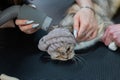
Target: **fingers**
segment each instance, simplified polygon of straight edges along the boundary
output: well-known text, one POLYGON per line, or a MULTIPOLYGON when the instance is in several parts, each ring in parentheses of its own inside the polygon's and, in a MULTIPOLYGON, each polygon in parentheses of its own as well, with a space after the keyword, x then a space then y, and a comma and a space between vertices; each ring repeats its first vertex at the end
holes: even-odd
POLYGON ((21 26, 18 28, 23 32, 27 34, 31 34, 37 31, 39 29, 34 29, 32 28, 32 24, 29 24, 31 25, 21 26))
POLYGON ((74 17, 74 35, 75 37, 78 42, 83 41, 91 40, 92 39, 96 37, 98 31, 97 27, 98 29, 97 24, 97 22, 95 18, 94 20, 94 15, 90 14, 90 16, 88 12, 87 14, 82 12, 86 12, 86 10, 84 10, 80 11, 82 10, 78 11, 74 17))
POLYGON ((77 42, 78 41, 87 41, 92 39, 96 37, 98 31, 98 27, 96 26, 84 24, 81 24, 80 28, 78 32, 77 42))
POLYGON ((120 47, 120 39, 119 35, 120 37, 120 32, 117 32, 115 35, 117 36, 114 36, 113 40, 117 45, 118 46, 120 47))
POLYGON ((119 47, 120 45, 120 36, 119 38, 120 34, 120 24, 119 26, 115 25, 111 25, 113 26, 109 26, 105 32, 103 36, 102 41, 106 44, 104 45, 108 45, 112 42, 115 42, 119 47))
POLYGON ((120 29, 117 30, 117 31, 113 33, 112 40, 111 41, 115 42, 116 45, 120 47, 120 36, 119 38, 120 34, 120 29))
MULTIPOLYGON (((78 18, 75 18, 74 23, 74 34, 75 38, 79 40, 80 39, 85 36, 85 35, 82 34, 84 33, 86 26, 84 25, 80 25, 79 26, 80 22, 78 18)), ((86 33, 85 32, 85 34, 86 34, 86 33)), ((81 41, 82 40, 80 40, 80 41, 81 41)))
POLYGON ((112 43, 112 37, 114 32, 115 31, 111 30, 111 26, 108 28, 107 29, 104 34, 103 39, 102 39, 105 44, 105 45, 109 45, 110 43, 111 41, 112 43))
POLYGON ((80 41, 86 41, 91 40, 96 37, 98 31, 97 30, 95 31, 91 31, 93 30, 89 31, 88 33, 83 34, 83 36, 82 37, 77 39, 78 43, 80 41))
POLYGON ((89 24, 89 20, 88 19, 84 19, 83 15, 82 17, 81 15, 81 23, 78 23, 81 25, 79 25, 78 38, 80 39, 84 36, 86 35, 83 35, 84 33, 87 34, 88 30, 90 26, 89 24))
POLYGON ((31 34, 37 31, 38 30, 37 27, 39 27, 39 24, 34 23, 34 21, 32 20, 16 20, 15 22, 17 26, 18 24, 19 29, 23 32, 27 34, 31 34))
POLYGON ((80 27, 79 23, 80 24, 79 16, 76 14, 74 17, 74 26, 73 24, 74 30, 79 30, 79 25, 80 27))
POLYGON ((97 30, 93 32, 91 36, 88 37, 88 40, 91 40, 97 36, 98 31, 97 30))
POLYGON ((34 29, 38 27, 40 25, 38 24, 29 24, 27 25, 21 25, 20 28, 22 31, 25 30, 34 29))
POLYGON ((74 29, 73 34, 74 32, 74 37, 77 38, 78 34, 79 27, 80 25, 79 26, 80 23, 78 15, 75 15, 74 18, 74 26, 73 24, 74 29))
POLYGON ((31 34, 37 31, 38 29, 36 28, 40 25, 38 24, 31 24, 27 25, 19 26, 20 30, 25 33, 30 34, 31 34))
POLYGON ((35 21, 31 20, 17 20, 15 21, 16 25, 24 25, 31 24, 35 21))

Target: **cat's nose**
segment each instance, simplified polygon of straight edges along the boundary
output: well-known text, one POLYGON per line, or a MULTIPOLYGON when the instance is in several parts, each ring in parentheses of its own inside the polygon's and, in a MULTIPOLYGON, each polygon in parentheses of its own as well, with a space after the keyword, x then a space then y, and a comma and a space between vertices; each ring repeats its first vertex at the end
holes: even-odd
POLYGON ((69 59, 68 55, 65 59, 69 60, 67 59, 69 59))
POLYGON ((65 59, 69 59, 69 56, 64 56, 65 59))
POLYGON ((63 52, 60 54, 65 55, 65 53, 63 52))

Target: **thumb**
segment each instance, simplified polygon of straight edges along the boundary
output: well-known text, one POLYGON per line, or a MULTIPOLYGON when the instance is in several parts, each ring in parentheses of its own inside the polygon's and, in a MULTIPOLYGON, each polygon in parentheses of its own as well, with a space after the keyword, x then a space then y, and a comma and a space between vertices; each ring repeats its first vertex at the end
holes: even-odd
POLYGON ((79 25, 80 27, 79 22, 80 22, 78 18, 79 17, 74 17, 74 21, 73 30, 74 37, 77 38, 78 33, 79 29, 79 25))

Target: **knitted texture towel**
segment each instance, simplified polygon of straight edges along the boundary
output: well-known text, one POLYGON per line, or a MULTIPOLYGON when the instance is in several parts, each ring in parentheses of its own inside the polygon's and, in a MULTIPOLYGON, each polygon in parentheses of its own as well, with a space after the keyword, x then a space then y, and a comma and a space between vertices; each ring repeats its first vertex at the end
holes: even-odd
POLYGON ((50 52, 52 52, 56 50, 58 48, 64 45, 65 44, 71 44, 75 45, 76 43, 75 39, 71 32, 67 29, 63 28, 57 28, 51 31, 46 35, 40 39, 38 46, 39 49, 43 51, 47 51, 50 55, 50 52))

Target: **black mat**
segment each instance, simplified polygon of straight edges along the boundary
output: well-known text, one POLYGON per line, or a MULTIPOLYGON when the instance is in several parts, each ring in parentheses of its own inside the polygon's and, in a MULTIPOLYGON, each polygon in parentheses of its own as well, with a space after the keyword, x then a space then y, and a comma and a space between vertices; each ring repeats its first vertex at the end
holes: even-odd
MULTIPOLYGON (((22 80, 120 80, 120 50, 119 52, 120 48, 118 51, 114 52, 110 50, 102 43, 98 43, 90 48, 84 50, 78 51, 76 51, 78 58, 80 58, 75 61, 71 61, 71 60, 66 62, 54 61, 50 60, 49 55, 48 57, 47 53, 39 51, 37 48, 37 43, 33 42, 35 41, 38 41, 41 36, 38 34, 45 34, 43 31, 37 32, 35 36, 34 35, 27 35, 21 32, 17 29, 8 29, 4 30, 0 30, 0 46, 1 44, 0 51, 0 74, 3 73, 7 74, 8 75, 17 77, 21 79, 22 80), (37 37, 34 39, 32 38, 37 37)), ((117 16, 117 18, 118 23, 120 19, 117 16)))
POLYGON ((119 70, 120 64, 120 53, 119 51, 115 52, 113 52, 107 49, 102 43, 98 43, 90 49, 79 51, 77 55, 79 58, 79 60, 74 61, 62 62, 58 61, 54 61, 50 60, 48 55, 45 53, 38 50, 34 48, 33 49, 29 48, 11 48, 1 49, 0 52, 0 73, 4 73, 13 76, 15 76, 21 79, 22 80, 119 80, 120 78, 120 68, 119 70))

